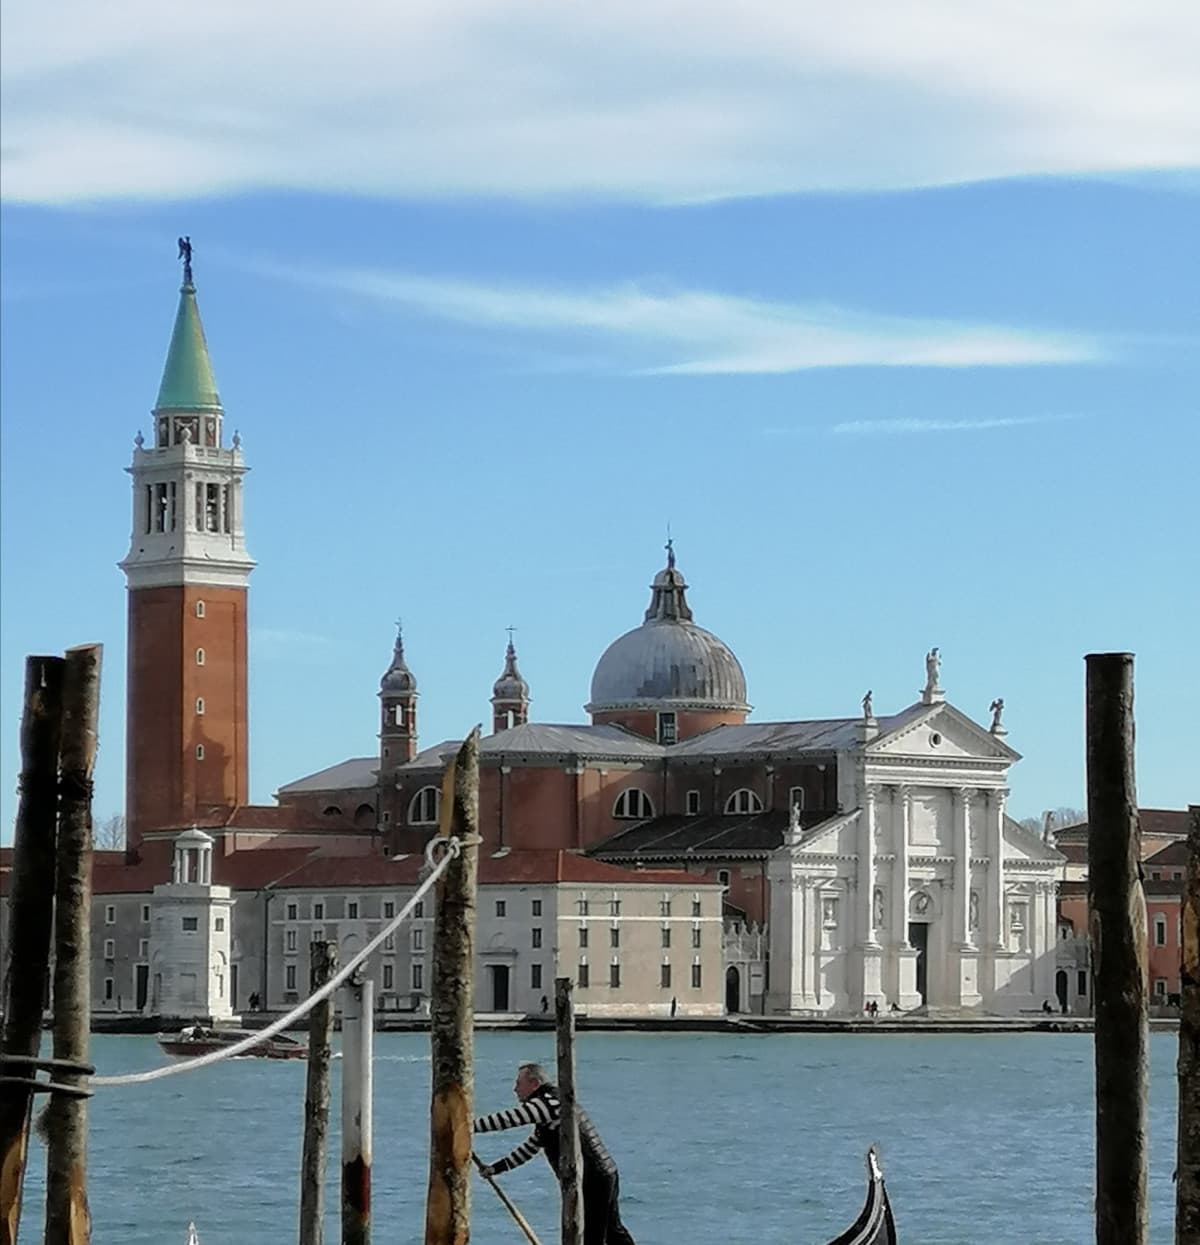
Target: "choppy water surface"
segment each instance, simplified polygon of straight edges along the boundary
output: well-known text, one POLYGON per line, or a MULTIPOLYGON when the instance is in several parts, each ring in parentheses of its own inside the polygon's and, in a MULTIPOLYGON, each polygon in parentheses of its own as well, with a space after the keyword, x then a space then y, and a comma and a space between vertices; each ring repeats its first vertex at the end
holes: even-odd
MULTIPOLYGON (((1091 1039, 1078 1035, 748 1036, 581 1034, 579 1041, 581 1096, 621 1166, 625 1219, 640 1245, 801 1245, 823 1242, 853 1219, 864 1193, 862 1154, 871 1141, 880 1147, 902 1245, 1075 1245, 1095 1239, 1091 1225, 1093 1142, 1091 1039)), ((188 1219, 196 1220, 203 1245, 247 1245, 295 1240, 305 1064, 242 1059, 140 1087, 100 1090, 91 1107, 90 1183, 95 1245, 183 1245, 188 1219)), ((427 1035, 378 1035, 375 1066, 374 1240, 393 1244, 421 1241, 427 1165, 429 1073, 427 1035)), ((1171 1239, 1175 1113, 1175 1035, 1152 1037, 1151 1182, 1153 1241, 1171 1239)), ((513 1070, 521 1060, 553 1061, 552 1034, 479 1034, 476 1043, 476 1109, 510 1106, 513 1070)), ((540 1157, 503 1181, 547 1245, 557 1239, 557 1205, 550 1169, 540 1157)), ((155 1067, 164 1060, 150 1037, 96 1037, 92 1051, 99 1071, 109 1073, 155 1067)), ((488 1245, 522 1240, 489 1188, 476 1181, 472 1239, 488 1245)), ((44 1152, 34 1143, 21 1240, 40 1240, 44 1152)), ((331 1154, 328 1241, 337 1242, 337 1153, 331 1154)), ((492 1158, 525 1133, 481 1138, 480 1153, 492 1158)))

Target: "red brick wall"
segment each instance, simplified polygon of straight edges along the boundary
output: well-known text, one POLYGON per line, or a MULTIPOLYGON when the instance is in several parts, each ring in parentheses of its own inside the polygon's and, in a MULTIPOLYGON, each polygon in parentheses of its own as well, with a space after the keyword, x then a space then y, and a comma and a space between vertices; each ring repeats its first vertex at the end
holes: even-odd
POLYGON ((248 803, 247 674, 246 590, 237 588, 172 586, 130 590, 128 606, 126 814, 128 847, 135 850, 146 831, 187 821, 200 808, 248 803), (204 601, 205 617, 196 617, 196 601, 204 601), (196 650, 204 649, 205 664, 197 665, 196 650), (204 700, 204 715, 195 712, 198 697, 204 700), (197 744, 205 747, 203 760, 196 757, 197 744))
POLYGON ((1152 1003, 1162 1001, 1153 994, 1155 979, 1165 979, 1167 993, 1174 994, 1180 992, 1181 949, 1178 936, 1181 902, 1176 896, 1147 896, 1147 916, 1149 979, 1152 1003), (1164 945, 1158 945, 1156 939, 1156 917, 1161 918, 1165 937, 1164 945))

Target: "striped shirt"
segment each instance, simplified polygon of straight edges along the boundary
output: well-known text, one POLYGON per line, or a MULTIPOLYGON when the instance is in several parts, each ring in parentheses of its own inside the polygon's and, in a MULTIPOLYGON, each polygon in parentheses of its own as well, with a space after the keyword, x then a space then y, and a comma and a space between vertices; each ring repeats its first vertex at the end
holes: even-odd
MULTIPOLYGON (((557 1128, 559 1124, 559 1100, 556 1094, 544 1085, 537 1096, 529 1098, 517 1107, 503 1110, 477 1118, 473 1124, 473 1133, 485 1133, 526 1126, 557 1128)), ((494 1174, 506 1172, 529 1161, 542 1150, 543 1144, 536 1131, 528 1139, 506 1156, 489 1166, 494 1174)))

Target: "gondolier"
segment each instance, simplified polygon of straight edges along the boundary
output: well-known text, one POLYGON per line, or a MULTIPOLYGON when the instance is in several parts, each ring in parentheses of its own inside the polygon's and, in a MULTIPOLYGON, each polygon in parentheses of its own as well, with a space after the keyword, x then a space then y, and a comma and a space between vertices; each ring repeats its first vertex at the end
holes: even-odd
MULTIPOLYGON (((558 1091, 539 1064, 523 1064, 518 1068, 514 1089, 521 1105, 477 1118, 473 1126, 474 1133, 486 1133, 526 1126, 533 1126, 533 1135, 508 1155, 484 1167, 487 1174, 496 1175, 509 1171, 543 1152, 557 1176, 559 1168, 560 1138, 560 1105, 558 1091)), ((619 1173, 615 1162, 604 1145, 595 1126, 585 1112, 577 1107, 582 1167, 584 1245, 636 1245, 621 1219, 619 1208, 619 1173)))

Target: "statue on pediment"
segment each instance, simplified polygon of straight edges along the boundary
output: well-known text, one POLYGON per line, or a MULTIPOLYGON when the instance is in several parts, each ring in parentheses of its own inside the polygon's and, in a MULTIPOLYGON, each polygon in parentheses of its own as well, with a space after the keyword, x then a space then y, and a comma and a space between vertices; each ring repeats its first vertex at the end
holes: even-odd
POLYGON ((873 695, 872 690, 868 690, 862 700, 862 707, 864 720, 868 721, 872 721, 874 717, 873 710, 873 695))
POLYGON ((939 690, 940 665, 941 664, 939 648, 935 646, 926 654, 925 661, 927 677, 925 691, 930 692, 939 690))
POLYGON ((990 730, 993 733, 999 733, 1002 729, 1001 718, 1004 708, 1005 703, 1003 698, 996 698, 991 703, 989 707, 990 711, 993 715, 990 730))

